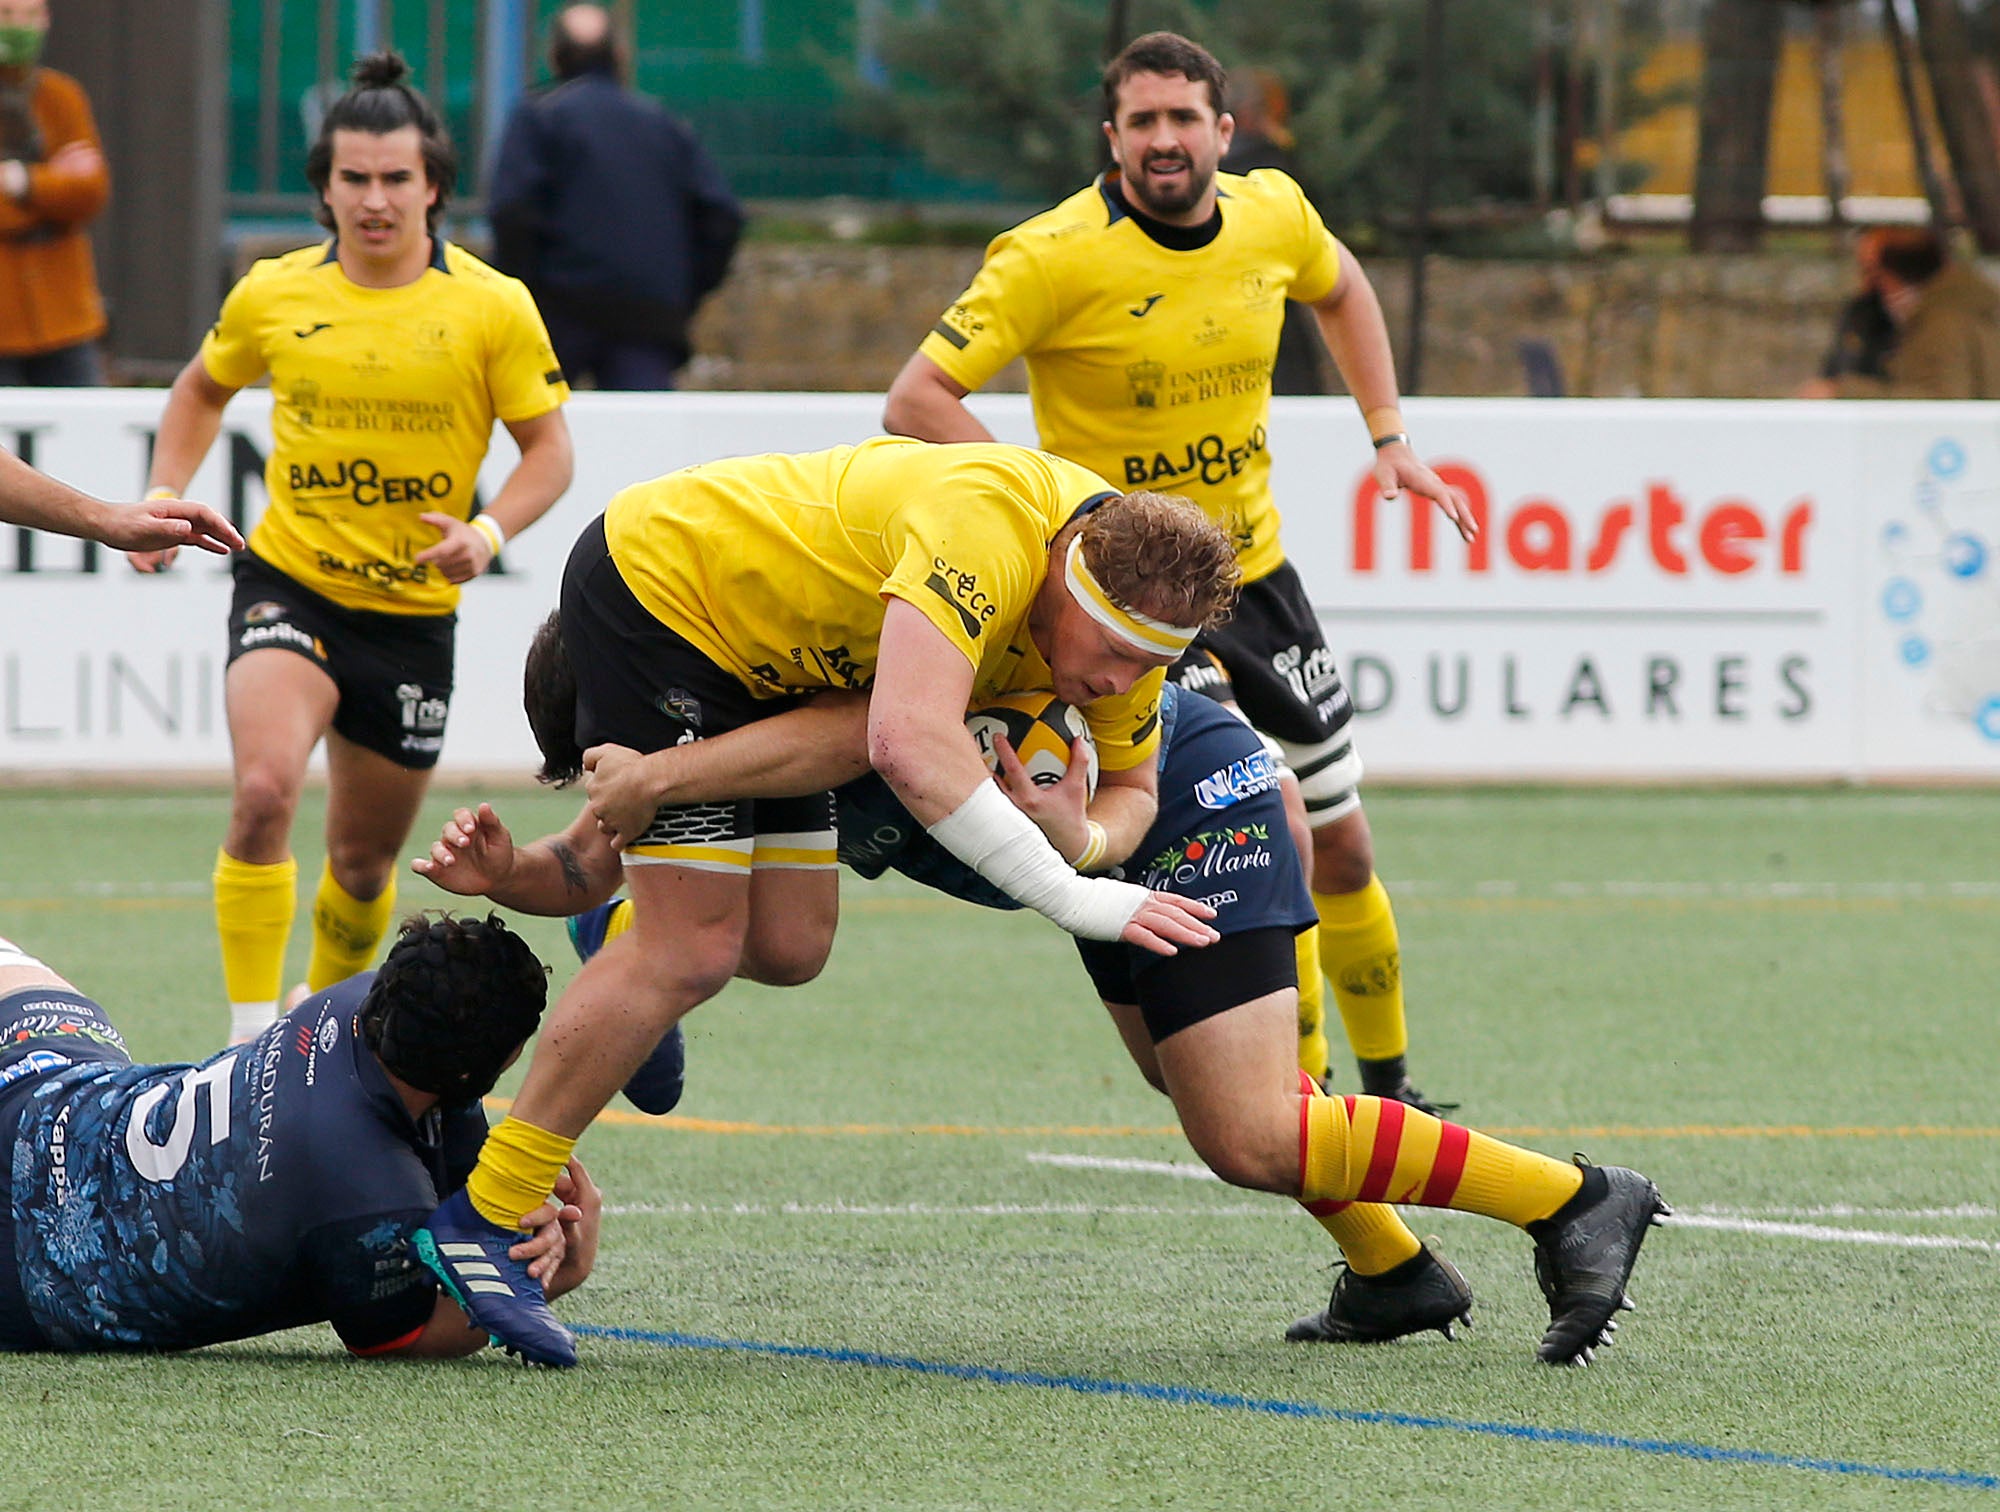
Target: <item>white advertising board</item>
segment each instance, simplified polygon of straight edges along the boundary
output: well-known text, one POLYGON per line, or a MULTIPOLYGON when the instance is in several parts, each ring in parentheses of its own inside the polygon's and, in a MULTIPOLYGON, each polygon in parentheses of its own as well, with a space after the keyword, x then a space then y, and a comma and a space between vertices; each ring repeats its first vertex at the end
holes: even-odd
MULTIPOLYGON (((1268 436, 1287 539, 1361 712, 1361 747, 1376 778, 2000 777, 2000 406, 1602 401, 1429 400, 1405 407, 1423 450, 1471 493, 1486 527, 1470 549, 1430 507, 1377 498, 1354 410, 1345 400, 1277 400, 1268 436)), ((218 770, 228 765, 221 687, 227 566, 189 553, 165 578, 138 578, 113 556, 58 537, 0 531, 0 771, 218 770)), ((446 767, 529 771, 536 758, 517 700, 521 657, 534 626, 553 605, 569 542, 617 488, 691 462, 755 450, 807 450, 873 434, 881 400, 871 395, 584 395, 569 409, 579 457, 576 484, 548 518, 508 546, 504 573, 471 585, 463 604, 446 767)), ((154 391, 0 391, 0 443, 101 497, 136 497, 163 395, 154 391)), ((269 396, 243 393, 191 492, 253 520, 262 506, 269 396)), ((997 395, 974 404, 1006 440, 1032 439, 1025 400, 997 395)), ((482 480, 489 495, 515 458, 500 431, 482 480)))

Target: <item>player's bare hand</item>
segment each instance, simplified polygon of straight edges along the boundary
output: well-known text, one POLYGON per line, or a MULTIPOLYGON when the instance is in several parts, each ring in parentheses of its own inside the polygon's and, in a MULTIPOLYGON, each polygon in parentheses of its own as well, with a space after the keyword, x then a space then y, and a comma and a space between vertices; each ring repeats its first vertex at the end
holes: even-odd
POLYGON ((437 512, 426 512, 419 515, 421 521, 440 532, 440 540, 416 554, 413 559, 416 564, 434 565, 447 581, 457 584, 467 582, 485 572, 495 558, 495 552, 486 533, 455 517, 437 512))
POLYGON ((546 1294, 552 1280, 565 1262, 569 1234, 564 1221, 565 1213, 580 1216, 580 1211, 554 1197, 519 1220, 519 1227, 530 1232, 527 1237, 510 1247, 509 1256, 525 1263, 531 1276, 542 1282, 546 1294))
POLYGON ((511 873, 516 859, 511 833, 489 804, 482 803, 475 809, 459 808, 444 825, 428 856, 413 859, 411 869, 447 892, 469 897, 483 896, 502 884, 511 873))
POLYGON ((1215 910, 1205 903, 1173 893, 1152 892, 1119 936, 1122 941, 1160 955, 1174 955, 1182 948, 1197 948, 1214 943, 1221 935, 1207 922, 1215 917, 1215 910))
POLYGON ((172 565, 178 553, 178 546, 170 545, 160 549, 138 550, 128 553, 128 560, 133 569, 143 574, 155 574, 163 572, 172 565))
POLYGON ((544 1280, 546 1294, 553 1299, 579 1286, 594 1270, 603 1208, 602 1194, 579 1159, 572 1155, 555 1184, 555 1197, 563 1203, 560 1223, 564 1233, 565 1253, 562 1262, 544 1280))
MULTIPOLYGON (((206 505, 180 499, 160 498, 133 505, 108 506, 100 520, 99 539, 118 550, 171 559, 172 550, 184 544, 223 555, 243 547, 243 539, 226 518, 206 505)), ((133 565, 143 571, 151 570, 135 555, 133 565)))
POLYGON ((640 837, 651 823, 660 802, 643 754, 626 746, 605 743, 586 750, 583 757, 587 806, 600 832, 620 850, 640 837))
POLYGON ((1477 536, 1478 525, 1465 492, 1444 482, 1437 473, 1419 458, 1407 443, 1398 442, 1382 447, 1376 456, 1375 477, 1383 498, 1395 498, 1405 486, 1416 494, 1433 500, 1452 522, 1463 540, 1470 542, 1477 536))
POLYGON ((1089 796, 1088 777, 1089 744, 1081 739, 1072 745, 1069 766, 1059 781, 1043 785, 1034 782, 1005 735, 994 734, 993 747, 999 767, 996 779, 1010 800, 1036 824, 1064 858, 1073 861, 1088 845, 1086 810, 1089 796))

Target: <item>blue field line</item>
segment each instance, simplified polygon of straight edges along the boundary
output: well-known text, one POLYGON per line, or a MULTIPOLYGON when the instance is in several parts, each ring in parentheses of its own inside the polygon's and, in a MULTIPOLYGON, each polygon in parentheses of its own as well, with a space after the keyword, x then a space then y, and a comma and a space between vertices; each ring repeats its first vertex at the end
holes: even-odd
POLYGON ((894 1370, 998 1385, 1034 1387, 1300 1419, 1451 1432, 1718 1463, 1933 1484, 1971 1490, 2000 1491, 2000 1474, 1901 1467, 1584 1431, 1448 1418, 1389 1411, 1336 1408, 1316 1403, 1258 1398, 1198 1388, 1000 1369, 861 1350, 798 1345, 596 1325, 574 1325, 574 1332, 584 1336, 670 1348, 733 1352, 894 1370))

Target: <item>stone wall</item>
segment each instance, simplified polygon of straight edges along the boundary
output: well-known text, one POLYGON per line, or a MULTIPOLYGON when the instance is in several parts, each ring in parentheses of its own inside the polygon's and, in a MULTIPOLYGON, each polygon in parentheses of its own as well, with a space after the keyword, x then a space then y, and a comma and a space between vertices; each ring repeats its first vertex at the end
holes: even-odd
MULTIPOLYGON (((1423 390, 1432 395, 1522 395, 1529 392, 1521 342, 1545 342, 1557 359, 1568 394, 1585 397, 1784 397, 1817 371, 1839 308, 1852 291, 1854 275, 1845 252, 1788 256, 1611 255, 1592 259, 1521 261, 1432 259, 1427 270, 1428 337, 1423 390)), ((750 242, 741 247, 728 282, 702 309, 695 326, 697 357, 683 380, 693 390, 883 391, 937 317, 969 281, 981 258, 978 248, 750 242)), ((1409 267, 1404 259, 1381 256, 1367 263, 1401 359, 1408 321, 1409 267)), ((238 245, 238 273, 254 258, 301 244, 301 236, 238 245)), ((1026 377, 1017 363, 988 387, 993 390, 1024 390, 1026 377)))
MULTIPOLYGON (((1627 255, 1590 260, 1527 262, 1432 260, 1427 271, 1428 335, 1424 388, 1433 395, 1520 395, 1529 392, 1519 343, 1540 340, 1552 348, 1572 396, 1783 397, 1814 373, 1854 276, 1845 256, 1715 257, 1627 255)), ((976 248, 750 244, 742 249, 728 284, 704 307, 696 327, 699 358, 687 378, 693 388, 881 391, 980 262, 976 248)), ((1408 320, 1408 263, 1381 257, 1368 265, 1400 353, 1408 320)), ((990 387, 1023 388, 1018 364, 990 387)))

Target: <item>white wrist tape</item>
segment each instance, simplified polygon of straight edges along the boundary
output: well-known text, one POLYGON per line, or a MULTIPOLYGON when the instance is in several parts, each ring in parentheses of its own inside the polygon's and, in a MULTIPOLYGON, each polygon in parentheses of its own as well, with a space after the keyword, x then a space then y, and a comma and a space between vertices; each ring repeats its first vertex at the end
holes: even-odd
POLYGON ((1076 936, 1109 941, 1118 939, 1149 896, 1143 887, 1106 878, 1080 878, 1029 818, 993 782, 983 782, 954 812, 927 829, 937 842, 995 886, 1076 936))
POLYGON ((507 538, 504 528, 490 513, 483 513, 470 520, 471 527, 479 531, 487 538, 493 553, 497 556, 504 545, 507 538))

